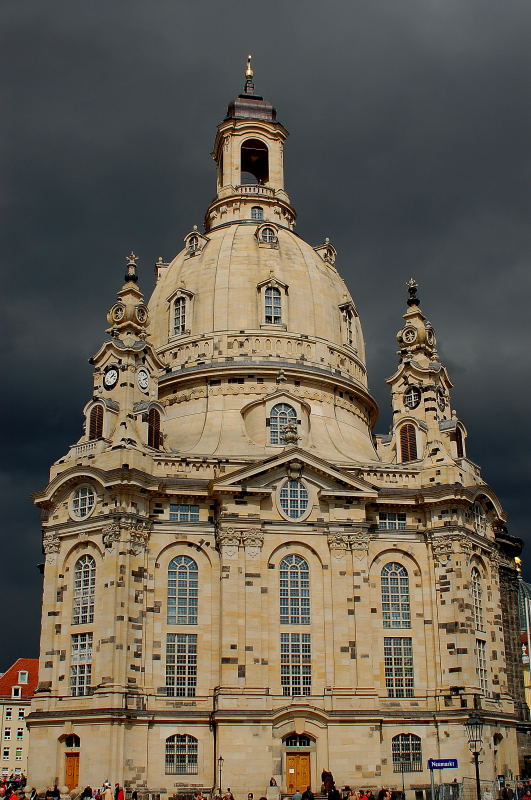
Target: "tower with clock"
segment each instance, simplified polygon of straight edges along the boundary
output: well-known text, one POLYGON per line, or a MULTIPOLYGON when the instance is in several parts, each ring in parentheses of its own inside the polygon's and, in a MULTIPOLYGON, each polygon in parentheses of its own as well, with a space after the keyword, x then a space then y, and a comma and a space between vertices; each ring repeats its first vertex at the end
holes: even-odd
POLYGON ((388 436, 373 435, 379 410, 369 391, 364 338, 358 309, 341 275, 340 254, 328 238, 314 247, 295 233, 297 214, 284 184, 284 150, 288 135, 273 106, 255 91, 252 64, 248 61, 243 92, 231 102, 215 136, 216 195, 206 210, 203 230, 191 227, 177 256, 156 264, 156 285, 147 305, 138 287, 136 256, 128 257, 125 282, 109 312, 107 336, 93 359, 94 384, 81 437, 51 468, 49 484, 33 496, 42 516, 44 566, 39 683, 27 721, 30 732, 29 777, 38 791, 57 783, 73 792, 108 778, 141 792, 183 798, 198 789, 218 792, 219 768, 238 798, 250 791, 264 796, 272 775, 282 794, 321 788, 322 769, 333 774, 337 785, 418 789, 429 787, 427 758, 458 759, 457 779, 474 777, 463 725, 473 709, 484 723, 483 778, 519 772, 515 734, 525 706, 519 661, 516 563, 522 542, 508 532, 502 503, 470 458, 465 427, 450 406, 451 379, 437 357, 435 332, 421 310, 415 281, 411 280, 405 322, 398 335, 400 365, 390 379, 394 423, 388 436))

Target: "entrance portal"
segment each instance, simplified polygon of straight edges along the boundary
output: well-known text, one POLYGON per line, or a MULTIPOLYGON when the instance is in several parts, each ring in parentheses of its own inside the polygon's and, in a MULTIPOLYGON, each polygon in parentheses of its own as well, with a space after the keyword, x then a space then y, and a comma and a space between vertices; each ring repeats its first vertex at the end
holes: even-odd
POLYGON ((287 792, 291 794, 296 791, 304 792, 311 783, 310 762, 310 753, 286 753, 286 786, 287 792))

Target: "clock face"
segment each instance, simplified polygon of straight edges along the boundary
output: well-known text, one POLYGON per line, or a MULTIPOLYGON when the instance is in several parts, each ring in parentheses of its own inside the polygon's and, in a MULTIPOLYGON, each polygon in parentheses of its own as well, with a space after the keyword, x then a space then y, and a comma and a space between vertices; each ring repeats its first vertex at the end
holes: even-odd
POLYGON ((149 377, 148 372, 144 369, 140 369, 137 374, 137 381, 139 386, 142 391, 146 392, 149 386, 149 377))
POLYGON ((406 328, 403 333, 403 340, 408 344, 410 344, 415 341, 416 337, 417 334, 415 329, 413 328, 406 328))
POLYGON ((106 372, 104 376, 103 382, 105 387, 109 389, 113 388, 117 382, 119 377, 117 367, 110 367, 106 372))

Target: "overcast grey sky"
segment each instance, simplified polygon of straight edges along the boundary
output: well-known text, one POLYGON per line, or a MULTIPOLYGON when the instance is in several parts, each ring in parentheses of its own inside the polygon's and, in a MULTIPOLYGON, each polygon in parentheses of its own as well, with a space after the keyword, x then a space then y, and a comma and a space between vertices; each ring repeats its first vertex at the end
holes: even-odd
POLYGON ((530 0, 358 0, 239 2, 28 0, 4 0, 0 10, 2 124, 1 128, 2 280, 4 441, 2 465, 2 670, 17 656, 37 656, 40 594, 40 524, 29 495, 46 484, 48 467, 81 435, 81 410, 91 395, 91 370, 87 360, 102 342, 107 312, 121 283, 124 257, 132 248, 140 255, 141 288, 149 295, 156 257, 173 258, 193 223, 199 225, 216 186, 210 154, 216 129, 229 101, 241 90, 246 52, 254 54, 256 89, 272 102, 291 134, 286 151, 287 188, 299 214, 298 233, 316 246, 328 235, 339 251, 338 263, 361 313, 366 341, 370 386, 381 408, 377 431, 388 431, 390 402, 385 380, 396 368, 396 335, 404 309, 406 280, 412 275, 419 281, 422 306, 437 331, 441 354, 455 384, 452 403, 469 431, 468 451, 507 508, 510 533, 529 540, 529 425, 531 96, 530 0))

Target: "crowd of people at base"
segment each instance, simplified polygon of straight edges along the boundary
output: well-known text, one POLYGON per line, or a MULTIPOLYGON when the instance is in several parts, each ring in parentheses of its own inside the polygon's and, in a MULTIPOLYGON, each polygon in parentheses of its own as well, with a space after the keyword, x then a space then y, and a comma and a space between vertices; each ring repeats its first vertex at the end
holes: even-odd
POLYGON ((0 778, 0 797, 5 800, 15 794, 18 795, 21 791, 24 792, 27 782, 26 776, 22 773, 18 774, 12 774, 8 777, 4 777, 0 778))

